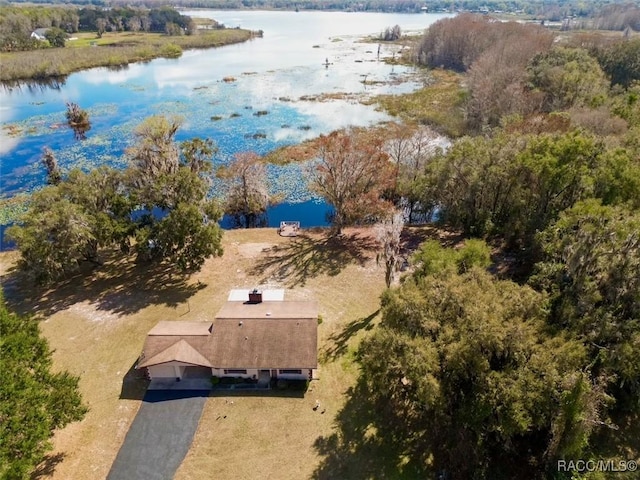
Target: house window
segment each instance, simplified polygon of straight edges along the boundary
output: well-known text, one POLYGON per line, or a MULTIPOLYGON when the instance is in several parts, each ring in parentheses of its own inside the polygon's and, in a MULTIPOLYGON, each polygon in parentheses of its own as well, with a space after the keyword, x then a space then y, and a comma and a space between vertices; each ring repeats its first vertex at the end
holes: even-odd
POLYGON ((282 369, 278 371, 281 374, 302 374, 302 373, 301 369, 282 369))
POLYGON ((225 369, 224 372, 224 374, 247 374, 247 370, 245 369, 225 369))

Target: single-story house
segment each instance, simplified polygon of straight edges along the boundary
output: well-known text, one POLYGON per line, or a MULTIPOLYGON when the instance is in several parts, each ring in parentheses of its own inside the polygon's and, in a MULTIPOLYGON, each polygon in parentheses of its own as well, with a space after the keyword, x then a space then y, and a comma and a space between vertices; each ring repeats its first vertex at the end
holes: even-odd
POLYGON ((39 41, 45 41, 46 39, 46 32, 50 29, 48 28, 37 28, 39 29, 35 29, 31 34, 30 37, 35 39, 39 41))
POLYGON ((274 379, 309 380, 313 378, 318 363, 317 358, 318 307, 314 301, 263 301, 258 292, 250 292, 251 301, 228 301, 211 322, 161 321, 148 334, 136 368, 146 368, 149 379, 178 379, 208 376, 252 378, 264 382, 274 379))

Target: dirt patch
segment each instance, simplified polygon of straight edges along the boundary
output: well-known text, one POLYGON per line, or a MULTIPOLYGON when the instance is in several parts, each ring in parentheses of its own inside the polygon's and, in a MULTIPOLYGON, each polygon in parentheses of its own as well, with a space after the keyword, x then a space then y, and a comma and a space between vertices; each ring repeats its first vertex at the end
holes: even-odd
POLYGON ((255 258, 259 256, 270 249, 276 245, 269 243, 248 243, 246 244, 239 244, 237 248, 240 255, 246 258, 255 258))

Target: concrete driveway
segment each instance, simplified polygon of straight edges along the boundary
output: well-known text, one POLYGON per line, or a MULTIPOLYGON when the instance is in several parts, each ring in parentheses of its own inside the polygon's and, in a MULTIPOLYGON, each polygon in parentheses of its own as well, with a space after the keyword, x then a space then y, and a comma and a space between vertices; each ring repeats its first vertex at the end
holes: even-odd
POLYGON ((202 413, 209 391, 183 391, 171 390, 167 391, 155 390, 148 391, 107 477, 108 480, 168 480, 172 479, 190 447, 202 413))

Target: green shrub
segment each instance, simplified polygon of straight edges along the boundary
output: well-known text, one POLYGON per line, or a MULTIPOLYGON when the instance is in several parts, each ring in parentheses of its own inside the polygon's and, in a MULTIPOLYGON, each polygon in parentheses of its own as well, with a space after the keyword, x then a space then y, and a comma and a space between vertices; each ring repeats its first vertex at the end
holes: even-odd
POLYGON ((179 58, 182 54, 182 48, 179 46, 172 43, 167 43, 161 47, 161 56, 168 58, 179 58))

